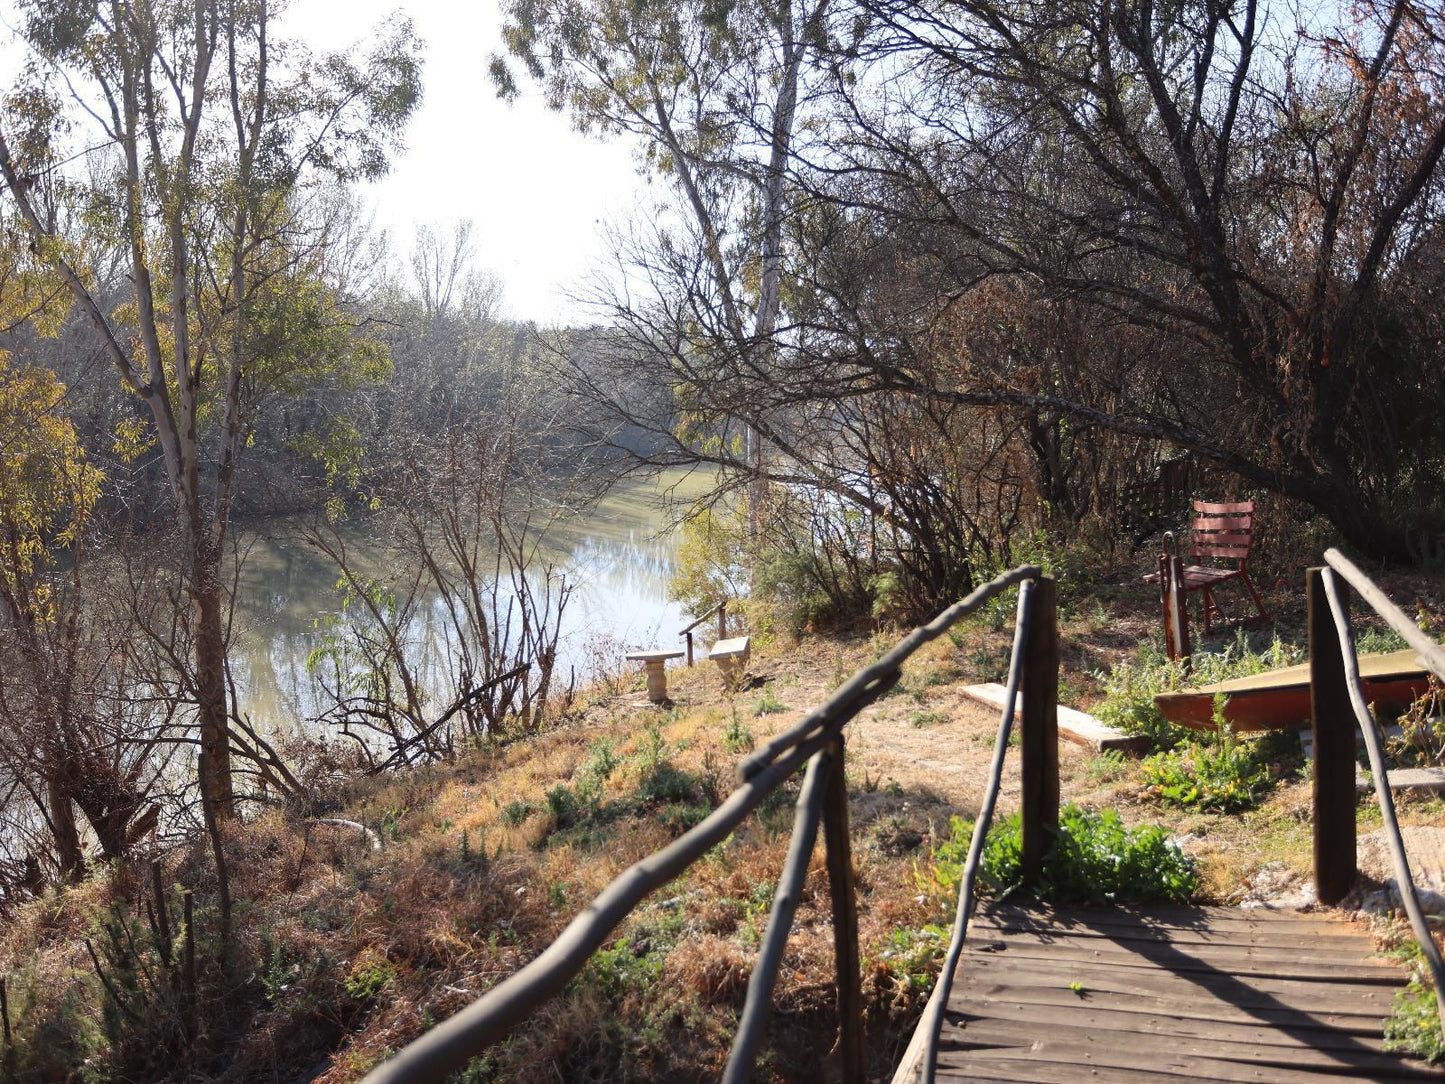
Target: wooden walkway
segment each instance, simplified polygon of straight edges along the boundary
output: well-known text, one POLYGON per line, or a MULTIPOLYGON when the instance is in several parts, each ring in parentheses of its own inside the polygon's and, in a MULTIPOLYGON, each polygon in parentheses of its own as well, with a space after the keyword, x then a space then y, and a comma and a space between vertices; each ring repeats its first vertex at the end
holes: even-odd
MULTIPOLYGON (((1445 1080, 1445 1073, 1383 1049, 1382 1026, 1405 973, 1397 963, 1373 957, 1374 943, 1360 928, 1329 914, 1212 908, 1138 909, 1054 909, 1033 905, 980 910, 970 925, 966 947, 946 1014, 938 1063, 940 1080, 1039 1082, 1118 1081, 1320 1082, 1331 1079, 1388 1081, 1445 1080)), ((894 1081, 917 1079, 907 1057, 894 1081)))

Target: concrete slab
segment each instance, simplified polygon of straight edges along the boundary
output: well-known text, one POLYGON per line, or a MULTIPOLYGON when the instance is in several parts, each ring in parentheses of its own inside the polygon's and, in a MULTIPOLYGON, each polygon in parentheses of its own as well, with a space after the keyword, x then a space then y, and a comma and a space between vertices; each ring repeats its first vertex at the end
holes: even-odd
MULTIPOLYGON (((1397 768, 1388 770, 1387 777, 1391 790, 1416 790, 1445 791, 1445 769, 1433 768, 1397 768)), ((1373 785, 1362 768, 1357 767, 1355 779, 1357 790, 1362 792, 1373 791, 1373 785)), ((1304 729, 1300 734, 1301 745, 1306 761, 1312 761, 1312 733, 1304 729)), ((1400 731, 1400 726, 1385 727, 1386 736, 1396 736, 1400 731)), ((1363 748, 1363 738, 1357 740, 1357 745, 1363 748)))
MULTIPOLYGON (((1146 737, 1126 734, 1118 729, 1110 727, 1084 712, 1061 705, 1057 708, 1059 733, 1061 737, 1099 752, 1110 749, 1128 752, 1142 752, 1148 749, 1149 741, 1146 737)), ((966 686, 962 689, 963 695, 975 701, 1000 710, 1006 705, 1007 688, 999 683, 984 683, 966 686)), ((1019 697, 1018 708, 1022 707, 1022 696, 1019 697)), ((1019 718, 1016 711, 1015 722, 1019 718)))

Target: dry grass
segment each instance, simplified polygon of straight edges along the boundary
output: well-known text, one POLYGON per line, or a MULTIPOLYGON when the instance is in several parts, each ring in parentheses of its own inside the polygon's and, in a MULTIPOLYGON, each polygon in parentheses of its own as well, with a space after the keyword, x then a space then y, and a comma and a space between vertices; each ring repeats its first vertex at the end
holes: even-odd
MULTIPOLYGON (((134 1079, 284 1080, 308 1077, 327 1084, 356 1080, 371 1066, 524 965, 615 875, 692 824, 729 791, 739 757, 821 701, 838 682, 895 641, 893 637, 777 645, 753 657, 761 686, 727 697, 710 666, 671 673, 672 710, 654 709, 640 694, 599 691, 560 727, 528 741, 475 751, 456 763, 353 784, 342 816, 365 823, 385 840, 378 853, 356 832, 265 813, 231 832, 228 844, 238 909, 231 970, 206 973, 199 1035, 180 1063, 166 1049, 125 1049, 125 1074, 134 1079)), ((639 908, 577 980, 508 1041, 471 1067, 468 1080, 702 1080, 715 1078, 727 1054, 787 842, 796 787, 790 786, 691 870, 639 908)), ((899 688, 850 726, 848 769, 871 1067, 882 1078, 902 1051, 937 964, 918 932, 949 908, 920 888, 915 870, 953 813, 969 815, 980 794, 997 719, 961 698, 956 688, 1006 657, 1010 633, 981 620, 928 646, 910 663, 899 688)), ((144 923, 144 892, 99 876, 24 906, 0 934, 0 964, 9 972, 18 1037, 32 1051, 21 1077, 101 1079, 117 1075, 120 1057, 105 999, 82 942, 112 905, 144 923)), ((1259 810, 1235 817, 1170 812, 1141 798, 1137 762, 1102 761, 1066 744, 1061 757, 1063 795, 1089 807, 1117 806, 1127 822, 1167 821, 1198 860, 1208 897, 1237 899, 1265 868, 1305 877, 1310 867, 1309 790, 1297 777, 1283 780, 1259 810)), ((830 1079, 834 1040, 832 927, 820 843, 780 977, 760 1080, 830 1079)), ((1143 619, 1117 608, 1088 611, 1072 620, 1083 641, 1066 658, 1065 688, 1087 686, 1086 668, 1118 650, 1114 639, 1143 619)), ((167 877, 197 886, 201 930, 215 929, 204 850, 168 858, 167 877)), ((1016 752, 1011 752, 1001 814, 1016 804, 1016 752)), ((1407 812, 1406 819, 1439 817, 1438 804, 1407 812)))

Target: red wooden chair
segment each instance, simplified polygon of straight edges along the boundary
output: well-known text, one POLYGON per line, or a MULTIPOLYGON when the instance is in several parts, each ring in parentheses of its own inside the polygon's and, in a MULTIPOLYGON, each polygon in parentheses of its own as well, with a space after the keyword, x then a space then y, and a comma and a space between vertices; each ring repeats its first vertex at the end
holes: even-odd
POLYGON ((1205 633, 1209 632, 1215 619, 1224 622, 1225 616, 1215 600, 1214 591, 1221 583, 1236 579, 1242 582, 1256 607, 1257 615, 1250 623, 1264 623, 1271 619, 1247 572, 1247 562, 1252 546, 1256 505, 1254 501, 1227 503, 1194 501, 1193 536, 1190 557, 1194 562, 1210 561, 1223 563, 1194 563, 1183 568, 1185 591, 1201 591, 1205 633))

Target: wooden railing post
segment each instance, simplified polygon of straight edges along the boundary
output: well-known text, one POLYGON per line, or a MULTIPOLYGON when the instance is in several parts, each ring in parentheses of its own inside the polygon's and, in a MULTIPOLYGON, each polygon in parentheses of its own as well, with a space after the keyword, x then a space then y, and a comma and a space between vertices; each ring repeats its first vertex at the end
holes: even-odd
POLYGON ((823 819, 835 941, 835 971, 840 1034, 839 1043, 843 1084, 864 1084, 866 1079, 857 910, 849 830, 848 798, 845 774, 844 740, 841 734, 833 742, 833 762, 824 797, 823 819))
POLYGON ((1057 704, 1059 653, 1056 620, 1056 581, 1046 575, 1037 580, 1031 590, 1021 685, 1022 697, 1021 760, 1022 881, 1027 888, 1037 884, 1042 872, 1043 858, 1057 834, 1059 803, 1057 704))
POLYGON ((717 612, 718 622, 718 640, 727 639, 726 626, 726 600, 719 603, 717 612))
POLYGON ((691 668, 694 664, 693 634, 690 630, 684 633, 686 645, 686 665, 691 668))
MULTIPOLYGON (((1337 903, 1350 891, 1356 875, 1355 724, 1346 683, 1341 645, 1324 587, 1325 568, 1307 569, 1307 586, 1313 750, 1313 831, 1315 886, 1318 902, 1329 905, 1337 903)), ((1349 607, 1349 588, 1338 576, 1335 580, 1343 606, 1349 607)))

